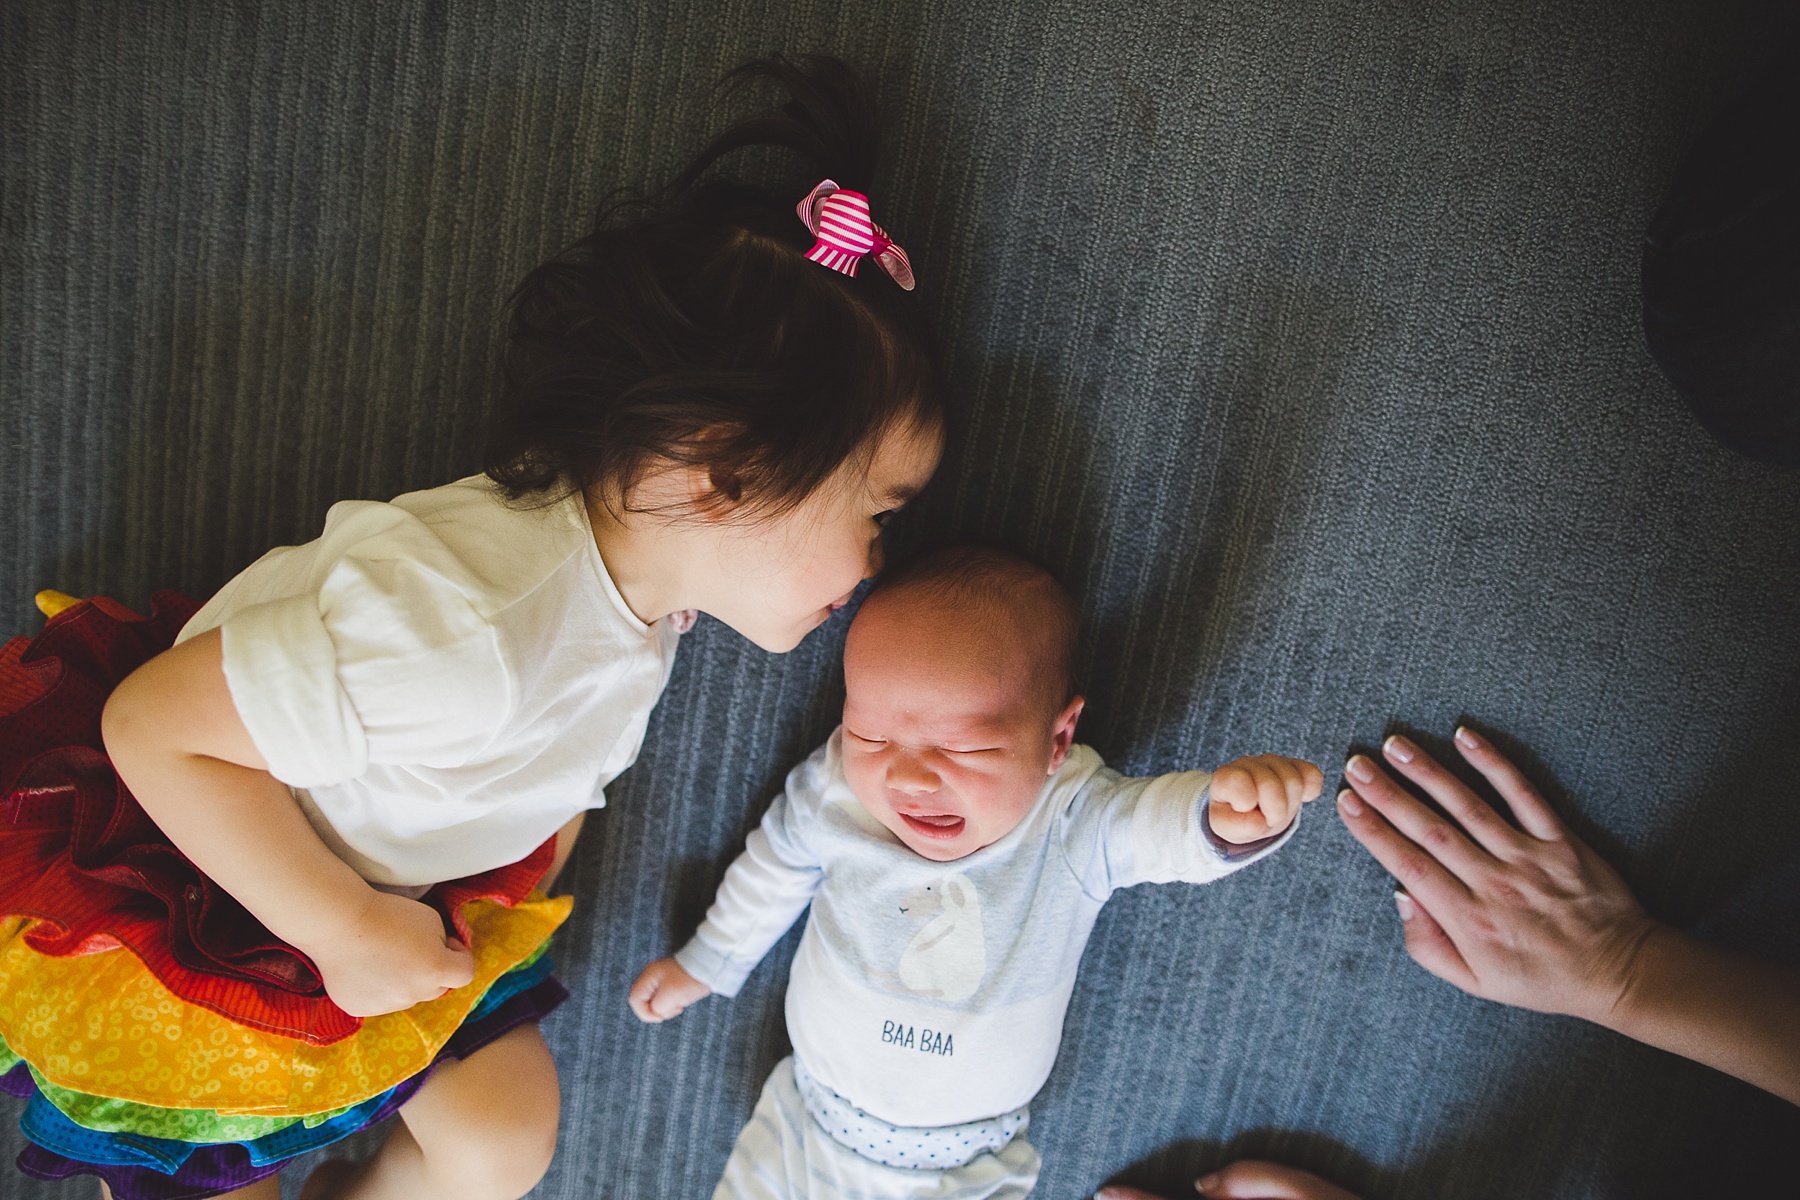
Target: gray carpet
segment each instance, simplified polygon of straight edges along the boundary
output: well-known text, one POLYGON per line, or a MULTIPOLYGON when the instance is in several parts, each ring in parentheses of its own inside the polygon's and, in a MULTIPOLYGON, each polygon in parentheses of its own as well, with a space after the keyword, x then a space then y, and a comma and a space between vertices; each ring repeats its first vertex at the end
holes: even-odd
MULTIPOLYGON (((330 502, 436 484, 472 469, 503 296, 527 266, 572 237, 603 190, 669 172, 721 118, 707 85, 737 60, 776 47, 832 50, 867 68, 892 108, 895 149, 876 213, 910 251, 941 320, 964 413, 946 469, 896 534, 902 545, 947 532, 1008 539, 1061 570, 1082 598, 1088 741, 1127 770, 1166 770, 1276 748, 1328 764, 1396 727, 1440 738, 1462 716, 1504 736, 1659 913, 1726 942, 1800 963, 1800 480, 1728 456, 1705 439, 1656 372, 1637 333, 1637 241, 1686 140, 1764 41, 1715 3, 1250 0, 907 3, 175 4, 5 0, 0 23, 0 628, 35 630, 29 594, 46 584, 142 602, 156 585, 204 595, 270 545, 313 537, 330 502)), ((1296 1161, 1385 1200, 1413 1197, 1645 1197, 1735 1194, 1733 1182, 1795 1177, 1796 1111, 1746 1086, 1591 1028, 1465 998, 1406 960, 1384 875, 1321 806, 1279 859, 1212 888, 1140 888, 1109 905, 1088 952, 1058 1065, 1032 1119, 1047 1198, 1081 1197, 1112 1177, 1168 1187, 1244 1151, 1296 1161)), ((639 1027, 622 1000, 637 969, 685 937, 783 771, 832 726, 842 617, 789 657, 770 658, 709 621, 688 642, 642 758, 586 838, 568 878, 580 902, 558 952, 575 999, 545 1026, 563 1072, 565 1128, 542 1198, 704 1197, 784 1040, 778 1004, 791 938, 735 1002, 710 1001, 668 1027, 639 1027)), ((88 1184, 40 1185, 6 1173, 4 1197, 87 1196, 88 1184)))

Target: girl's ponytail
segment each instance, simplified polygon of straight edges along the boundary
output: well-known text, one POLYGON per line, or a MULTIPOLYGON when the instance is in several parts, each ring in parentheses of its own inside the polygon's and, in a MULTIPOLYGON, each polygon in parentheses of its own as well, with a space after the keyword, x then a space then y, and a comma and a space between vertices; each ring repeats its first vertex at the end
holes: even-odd
POLYGON ((900 425, 941 426, 946 407, 932 340, 917 300, 879 269, 848 275, 806 258, 815 237, 795 207, 825 175, 853 192, 874 186, 881 134, 874 101, 855 72, 836 58, 772 56, 743 65, 725 78, 731 87, 769 80, 786 94, 779 108, 737 122, 720 134, 664 189, 644 202, 604 209, 592 233, 527 276, 513 297, 503 362, 504 396, 490 433, 485 469, 513 496, 581 489, 628 509, 634 484, 658 464, 695 465, 732 482, 713 495, 730 496, 743 514, 784 511, 799 503, 878 437, 900 425), (734 150, 784 148, 803 159, 803 172, 781 189, 769 189, 707 172, 734 150))
POLYGON ((784 147, 804 156, 817 176, 834 178, 844 187, 866 193, 874 182, 881 146, 880 121, 872 98, 858 76, 840 60, 826 56, 806 56, 796 62, 779 53, 741 65, 725 77, 724 88, 733 92, 759 81, 772 81, 789 96, 778 112, 759 114, 738 122, 717 136, 669 186, 670 193, 682 193, 721 157, 741 148, 784 147))

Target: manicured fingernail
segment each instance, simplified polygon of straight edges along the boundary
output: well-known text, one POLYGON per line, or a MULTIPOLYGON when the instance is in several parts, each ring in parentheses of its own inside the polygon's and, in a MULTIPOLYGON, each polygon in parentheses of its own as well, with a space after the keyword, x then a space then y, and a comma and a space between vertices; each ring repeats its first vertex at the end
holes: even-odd
POLYGON ((1337 798, 1338 807, 1341 813, 1350 816, 1360 816, 1363 812, 1363 807, 1359 799, 1354 792, 1348 789, 1343 789, 1339 794, 1337 798))
POLYGON ((1397 890, 1394 894, 1399 915, 1402 921, 1411 921, 1415 915, 1415 905, 1409 896, 1397 890))
POLYGON ((1412 762, 1415 755, 1415 747, 1406 739, 1398 735, 1389 737, 1384 743, 1383 749, 1388 756, 1403 764, 1412 762))
POLYGON ((1459 726, 1455 733, 1455 740, 1462 746, 1469 749, 1479 749, 1480 742, 1476 734, 1465 726, 1459 726))
POLYGON ((1350 758, 1346 765, 1346 772, 1350 777, 1358 782, 1371 782, 1374 778, 1374 766, 1365 756, 1359 754, 1350 758))
POLYGON ((1221 1181, 1218 1173, 1213 1173, 1196 1180, 1195 1185, 1196 1190, 1204 1193, 1219 1185, 1221 1181))

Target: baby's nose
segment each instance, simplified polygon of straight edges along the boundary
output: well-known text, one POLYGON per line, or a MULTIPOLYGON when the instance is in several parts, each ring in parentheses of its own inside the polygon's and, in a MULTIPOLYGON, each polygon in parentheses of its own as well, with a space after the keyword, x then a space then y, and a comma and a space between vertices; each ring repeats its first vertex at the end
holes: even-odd
POLYGON ((906 758, 892 765, 889 772, 888 784, 894 790, 903 794, 912 795, 935 793, 939 789, 940 781, 936 773, 914 759, 906 758))

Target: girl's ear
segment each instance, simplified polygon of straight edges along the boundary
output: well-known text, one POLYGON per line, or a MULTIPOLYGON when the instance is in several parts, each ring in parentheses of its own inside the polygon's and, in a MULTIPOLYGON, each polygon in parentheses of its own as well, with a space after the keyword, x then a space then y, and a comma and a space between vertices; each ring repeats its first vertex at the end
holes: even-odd
POLYGON ((717 425, 706 428, 694 436, 690 446, 695 452, 688 470, 689 498, 696 511, 710 515, 724 515, 727 510, 736 506, 743 498, 744 484, 740 475, 729 461, 706 462, 712 455, 706 451, 721 449, 720 444, 740 434, 741 430, 730 425, 717 425))
POLYGON ((1085 698, 1078 695, 1073 698, 1057 717, 1052 730, 1052 752, 1046 775, 1053 775, 1064 763, 1072 746, 1076 727, 1080 716, 1085 706, 1085 698))
POLYGON ((742 499, 742 484, 738 475, 726 468, 715 467, 706 472, 707 481, 712 491, 734 504, 742 499))

